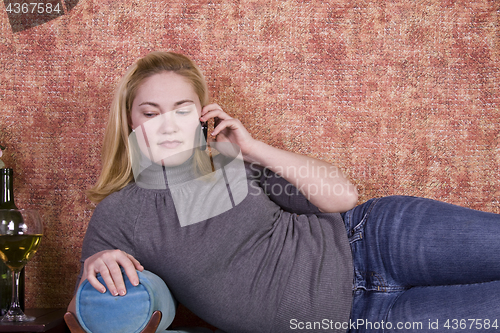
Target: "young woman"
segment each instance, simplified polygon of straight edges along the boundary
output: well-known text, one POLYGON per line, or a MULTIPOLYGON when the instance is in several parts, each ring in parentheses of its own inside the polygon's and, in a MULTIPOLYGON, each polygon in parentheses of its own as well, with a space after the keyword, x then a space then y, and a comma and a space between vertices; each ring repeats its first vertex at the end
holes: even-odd
MULTIPOLYGON (((421 198, 405 197, 376 198, 356 207, 357 190, 335 166, 319 160, 274 148, 252 138, 239 121, 230 117, 216 104, 208 104, 207 87, 201 72, 191 60, 179 54, 154 52, 141 59, 129 69, 120 83, 112 106, 104 140, 102 172, 96 185, 89 193, 90 198, 99 203, 89 224, 82 251, 81 281, 87 279, 98 290, 118 295, 126 294, 121 267, 134 285, 138 283, 137 270, 148 269, 163 278, 177 299, 204 320, 227 332, 292 332, 447 331, 472 328, 477 331, 499 328, 500 270, 500 216, 421 198), (221 153, 210 159, 199 123, 215 119, 214 143, 221 153), (233 153, 225 154, 224 144, 234 148, 233 153), (103 276, 105 287, 96 278, 97 272, 103 276), (241 169, 245 177, 237 177, 241 169)), ((74 311, 74 299, 68 309, 74 311)))

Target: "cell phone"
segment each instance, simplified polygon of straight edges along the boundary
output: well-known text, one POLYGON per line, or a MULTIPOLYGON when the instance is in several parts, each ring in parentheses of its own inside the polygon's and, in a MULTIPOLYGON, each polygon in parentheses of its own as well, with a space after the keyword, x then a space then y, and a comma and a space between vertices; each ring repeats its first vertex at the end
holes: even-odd
POLYGON ((206 145, 208 138, 207 140, 208 132, 208 123, 206 122, 200 122, 202 131, 205 139, 205 145, 201 146, 201 150, 206 150, 206 145))

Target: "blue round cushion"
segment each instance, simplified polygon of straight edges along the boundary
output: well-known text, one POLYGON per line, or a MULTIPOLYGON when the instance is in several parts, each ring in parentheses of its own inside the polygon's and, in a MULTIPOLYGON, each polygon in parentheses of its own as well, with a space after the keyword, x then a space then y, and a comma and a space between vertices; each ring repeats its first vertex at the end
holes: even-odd
MULTIPOLYGON (((141 332, 147 324, 153 312, 157 310, 162 311, 162 318, 156 332, 164 331, 172 322, 175 316, 176 302, 163 280, 151 272, 145 270, 141 272, 137 271, 140 282, 136 287, 131 284, 125 273, 123 275, 127 292, 126 296, 113 296, 108 290, 103 294, 98 291, 86 280, 79 286, 76 297, 76 315, 83 329, 89 333, 129 333, 141 332)), ((97 275, 98 280, 105 285, 101 276, 97 275)))

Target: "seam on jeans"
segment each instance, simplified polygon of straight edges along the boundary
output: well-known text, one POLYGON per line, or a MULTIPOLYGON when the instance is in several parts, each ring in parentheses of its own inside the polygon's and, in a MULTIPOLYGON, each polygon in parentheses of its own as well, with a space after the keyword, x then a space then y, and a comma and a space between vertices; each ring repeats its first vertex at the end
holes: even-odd
MULTIPOLYGON (((388 319, 389 315, 398 299, 408 290, 412 288, 407 288, 409 289, 405 290, 402 292, 396 297, 394 299, 390 305, 384 319, 385 319, 385 322, 388 322, 388 319)), ((383 333, 387 332, 385 327, 383 330, 383 333)))
POLYGON ((389 287, 382 275, 372 271, 373 272, 369 272, 371 278, 372 286, 375 287, 376 287, 376 291, 385 292, 387 291, 389 287), (375 284, 374 281, 377 281, 379 285, 375 284))
POLYGON ((348 237, 351 237, 352 235, 352 230, 350 226, 351 225, 352 217, 352 211, 354 210, 349 210, 351 211, 346 212, 343 218, 346 230, 348 237))
POLYGON ((383 276, 373 271, 366 271, 355 269, 354 281, 353 288, 353 292, 360 289, 368 291, 379 292, 396 292, 408 290, 411 287, 399 286, 392 286, 387 283, 383 277, 383 276), (358 283, 358 275, 361 279, 362 283, 358 283), (372 283, 375 279, 378 283, 372 283), (372 279, 368 279, 367 277, 374 277, 372 279), (367 283, 371 280, 371 283, 367 283))
POLYGON ((374 198, 372 203, 371 203, 363 217, 359 223, 352 229, 353 231, 358 230, 363 228, 366 221, 373 208, 376 204, 381 198, 374 198))
POLYGON ((347 240, 349 240, 349 244, 352 244, 357 241, 363 239, 363 237, 362 232, 359 232, 354 234, 347 240))
POLYGON ((352 219, 352 215, 351 214, 347 215, 349 228, 348 235, 349 243, 352 244, 355 242, 364 238, 364 227, 368 218, 368 217, 375 205, 381 198, 374 198, 372 202, 363 216, 363 217, 359 223, 351 229, 350 227, 352 219))

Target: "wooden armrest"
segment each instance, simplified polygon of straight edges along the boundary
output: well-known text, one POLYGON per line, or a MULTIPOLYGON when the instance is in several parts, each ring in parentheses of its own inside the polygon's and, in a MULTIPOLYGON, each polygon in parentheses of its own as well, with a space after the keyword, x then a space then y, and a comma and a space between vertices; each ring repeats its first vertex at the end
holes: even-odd
POLYGON ((154 311, 148 323, 141 333, 155 333, 156 330, 160 323, 162 316, 162 315, 161 311, 157 311, 159 310, 155 311, 154 311))
POLYGON ((65 321, 71 333, 86 333, 82 328, 78 321, 76 317, 73 313, 68 311, 68 312, 65 313, 64 318, 65 321))
MULTIPOLYGON (((78 321, 75 315, 71 312, 65 312, 64 319, 68 327, 72 333, 86 333, 81 326, 78 321)), ((154 333, 156 330, 160 322, 163 314, 159 311, 155 311, 152 315, 148 323, 141 333, 154 333)))

